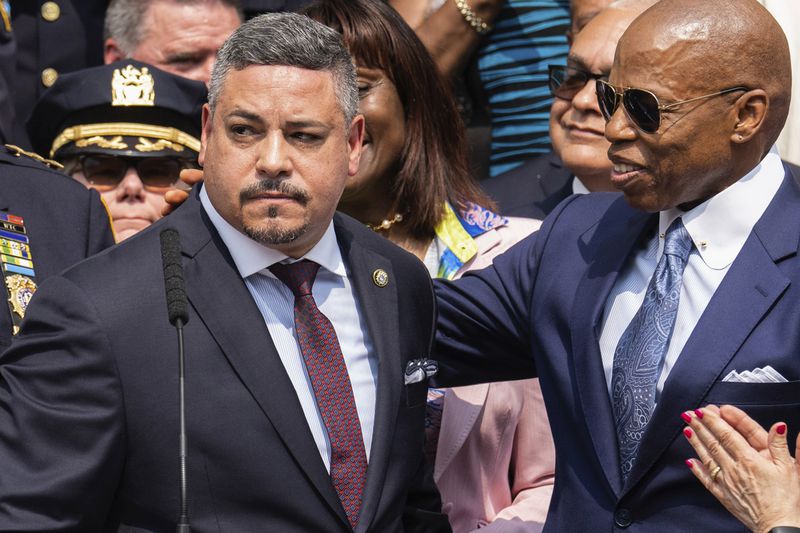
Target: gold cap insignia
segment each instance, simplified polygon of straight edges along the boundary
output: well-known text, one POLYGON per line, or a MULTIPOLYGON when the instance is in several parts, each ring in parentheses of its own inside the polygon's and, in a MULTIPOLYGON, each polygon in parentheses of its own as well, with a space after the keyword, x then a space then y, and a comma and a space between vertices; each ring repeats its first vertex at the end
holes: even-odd
POLYGON ((373 281, 377 286, 382 288, 387 286, 389 282, 389 275, 385 270, 381 269, 376 269, 373 273, 373 281))
POLYGON ((24 317, 25 311, 37 287, 34 281, 27 277, 17 274, 5 277, 5 280, 9 294, 9 299, 14 311, 20 318, 24 317))
POLYGON ((154 87, 154 80, 147 67, 144 67, 140 70, 129 64, 123 69, 115 69, 112 78, 112 106, 154 106, 154 100, 155 96, 154 87))

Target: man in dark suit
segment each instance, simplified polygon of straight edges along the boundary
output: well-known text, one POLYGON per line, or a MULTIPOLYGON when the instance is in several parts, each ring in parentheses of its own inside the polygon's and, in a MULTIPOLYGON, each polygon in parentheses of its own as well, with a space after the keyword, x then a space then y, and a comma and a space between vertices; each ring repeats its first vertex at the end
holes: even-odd
POLYGON ((7 347, 24 314, 28 299, 38 284, 81 260, 114 244, 108 215, 96 192, 87 191, 56 170, 48 167, 17 148, 0 147, 0 256, 0 261, 5 289, 0 291, 9 304, 0 313, 0 349, 7 347))
POLYGON ((35 296, 18 340, 0 359, 0 529, 48 531, 172 531, 178 514, 178 383, 175 333, 168 323, 158 236, 165 227, 180 232, 189 306, 185 335, 190 518, 193 531, 367 532, 449 531, 422 455, 426 387, 424 370, 403 379, 407 363, 429 353, 435 306, 428 274, 420 262, 355 221, 333 213, 346 180, 357 171, 364 128, 363 117, 356 115, 358 102, 355 69, 338 33, 294 13, 258 16, 237 30, 220 52, 203 116, 201 160, 206 182, 179 210, 131 239, 49 281, 35 296))
MULTIPOLYGON (((599 85, 600 106, 608 120, 605 132, 611 144, 612 180, 625 196, 603 193, 571 197, 548 216, 539 232, 495 260, 492 267, 437 286, 439 386, 539 375, 556 446, 557 460, 555 487, 545 531, 730 532, 742 527, 696 480, 683 461, 694 455, 682 432, 684 415, 706 403, 736 403, 765 426, 782 419, 796 432, 800 424, 800 332, 794 325, 800 322, 800 185, 772 147, 788 114, 790 85, 789 48, 777 22, 755 0, 661 0, 633 22, 620 39, 608 85, 599 85), (737 380, 733 371, 764 375, 762 379, 737 380)), ((712 463, 695 466, 725 476, 712 463)))

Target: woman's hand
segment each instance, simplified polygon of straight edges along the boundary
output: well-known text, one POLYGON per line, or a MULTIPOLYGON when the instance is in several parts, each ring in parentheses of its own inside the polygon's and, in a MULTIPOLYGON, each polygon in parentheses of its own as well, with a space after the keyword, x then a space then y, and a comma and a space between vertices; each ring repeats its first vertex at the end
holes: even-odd
MULTIPOLYGON (((689 426, 684 433, 700 458, 687 460, 687 464, 698 479, 730 512, 746 526, 757 533, 767 533, 771 528, 779 526, 800 526, 800 468, 787 448, 787 425, 782 422, 775 423, 768 432, 741 410, 727 404, 720 408, 710 405, 692 412, 686 412, 682 416, 689 426)), ((800 446, 800 434, 796 445, 800 446)))
MULTIPOLYGON (((166 203, 162 209, 162 215, 165 216, 169 214, 183 203, 189 197, 189 191, 177 188, 173 188, 165 193, 164 198, 166 203)), ((190 188, 203 180, 203 171, 200 169, 185 169, 180 172, 180 180, 190 188)))

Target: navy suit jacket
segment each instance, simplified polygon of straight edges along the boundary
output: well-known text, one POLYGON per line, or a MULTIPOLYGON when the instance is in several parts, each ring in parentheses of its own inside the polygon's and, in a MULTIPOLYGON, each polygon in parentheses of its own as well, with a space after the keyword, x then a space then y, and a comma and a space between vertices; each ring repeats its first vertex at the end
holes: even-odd
MULTIPOLYGON (((0 530, 59 531, 174 531, 178 512, 178 368, 176 332, 168 322, 159 239, 161 229, 171 226, 180 232, 190 319, 185 327, 189 498, 192 529, 195 533, 224 531, 343 532, 352 531, 309 429, 298 400, 261 315, 227 251, 194 195, 174 213, 141 233, 45 282, 31 301, 21 333, 0 361, 0 530)), ((422 454, 426 383, 405 387, 402 376, 407 361, 428 354, 432 337, 434 302, 430 278, 421 262, 348 217, 337 215, 334 220, 339 245, 378 358, 375 428, 358 532, 450 531, 422 454), (373 282, 373 272, 380 268, 388 272, 389 284, 383 288, 373 282)))
POLYGON ((572 194, 573 175, 553 152, 529 160, 522 165, 497 176, 483 180, 480 184, 489 195, 497 202, 499 211, 502 215, 543 219, 563 200, 572 194))
MULTIPOLYGON (((0 145, 0 211, 23 218, 30 243, 31 253, 38 283, 62 271, 83 259, 115 244, 108 215, 97 192, 86 188, 65 175, 23 155, 14 155, 0 145)), ((12 341, 12 320, 8 304, 0 301, 0 351, 12 341)), ((0 294, 6 294, 5 288, 0 288, 0 294)))
POLYGON ((619 194, 607 193, 574 196, 562 203, 545 221, 540 231, 495 259, 492 267, 466 275, 458 282, 437 284, 439 384, 451 385, 539 376, 556 446, 557 458, 555 486, 545 532, 613 531, 672 532, 744 532, 744 528, 705 490, 686 467, 684 460, 695 455, 682 433, 681 412, 709 403, 738 405, 766 427, 778 420, 787 421, 793 443, 800 424, 800 274, 800 185, 787 169, 786 178, 715 293, 671 371, 642 441, 639 456, 626 483, 621 483, 614 420, 598 343, 599 331, 608 294, 635 246, 656 231, 658 216, 631 209, 619 194), (752 370, 769 364, 787 378, 788 383, 730 383, 721 381, 730 370, 752 370))

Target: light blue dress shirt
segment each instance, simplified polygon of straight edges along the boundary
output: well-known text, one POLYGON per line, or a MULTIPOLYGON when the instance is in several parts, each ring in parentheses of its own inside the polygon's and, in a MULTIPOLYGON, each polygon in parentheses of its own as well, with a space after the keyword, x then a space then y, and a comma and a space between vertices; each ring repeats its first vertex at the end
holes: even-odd
MULTIPOLYGON (((278 251, 256 242, 234 228, 217 212, 204 189, 199 192, 202 205, 229 251, 237 268, 263 317, 270 335, 297 395, 307 423, 326 467, 330 472, 331 447, 325 427, 317 406, 313 390, 294 331, 294 297, 290 290, 267 269, 270 265, 284 261, 295 261, 278 251)), ((331 322, 337 335, 351 382, 368 461, 370 456, 375 414, 378 363, 370 337, 346 270, 331 222, 322 238, 302 259, 308 259, 321 265, 312 289, 313 295, 319 309, 331 322)))
POLYGON ((665 230, 680 216, 694 243, 684 274, 676 321, 657 388, 657 394, 660 394, 671 370, 704 311, 757 222, 764 213, 783 181, 785 173, 778 151, 774 146, 760 164, 735 183, 696 207, 686 212, 673 208, 659 213, 659 231, 632 255, 621 272, 607 300, 599 343, 607 385, 610 391, 614 352, 623 333, 643 302, 647 287, 663 251, 665 230))

